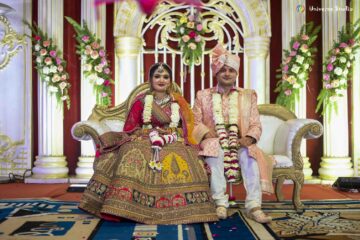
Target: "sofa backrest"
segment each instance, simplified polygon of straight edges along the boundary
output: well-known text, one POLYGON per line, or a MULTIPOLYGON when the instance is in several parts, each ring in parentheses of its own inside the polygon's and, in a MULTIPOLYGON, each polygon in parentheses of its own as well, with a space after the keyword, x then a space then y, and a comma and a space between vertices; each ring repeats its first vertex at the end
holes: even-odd
POLYGON ((274 153, 274 145, 275 141, 274 140, 277 133, 278 128, 284 123, 284 120, 274 116, 264 115, 260 114, 260 119, 262 126, 262 134, 258 143, 257 142, 257 146, 261 148, 266 154, 273 155, 274 153))

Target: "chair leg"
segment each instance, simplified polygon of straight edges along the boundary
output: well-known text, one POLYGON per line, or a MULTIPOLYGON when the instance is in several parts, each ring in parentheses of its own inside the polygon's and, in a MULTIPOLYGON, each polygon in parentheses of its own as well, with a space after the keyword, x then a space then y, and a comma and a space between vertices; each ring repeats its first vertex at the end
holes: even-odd
POLYGON ((293 179, 294 185, 293 194, 292 199, 294 207, 297 212, 301 212, 304 206, 300 199, 300 194, 302 186, 303 185, 301 179, 293 179))
POLYGON ((282 187, 285 180, 285 177, 278 177, 278 178, 276 182, 275 192, 278 203, 279 202, 284 200, 284 197, 282 191, 282 187))

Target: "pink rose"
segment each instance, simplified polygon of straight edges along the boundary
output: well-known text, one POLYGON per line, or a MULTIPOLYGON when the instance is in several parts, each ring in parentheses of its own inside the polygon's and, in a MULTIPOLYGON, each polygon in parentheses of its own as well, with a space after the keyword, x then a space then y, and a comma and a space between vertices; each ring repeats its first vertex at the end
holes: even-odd
POLYGON ((109 80, 105 80, 103 84, 105 86, 106 86, 110 85, 110 81, 109 80))
POLYGON ((107 97, 109 95, 105 92, 102 92, 101 95, 103 97, 107 97))
POLYGON ((340 49, 339 48, 335 48, 337 49, 334 49, 334 54, 336 54, 340 53, 340 49))
POLYGON ((49 53, 51 57, 56 57, 56 51, 55 50, 51 50, 49 53))
POLYGON ((50 57, 46 57, 44 61, 46 65, 51 65, 52 63, 52 59, 50 57))
POLYGON ((331 89, 332 88, 330 83, 326 83, 325 85, 324 83, 324 88, 329 89, 331 89))
POLYGON ((100 49, 99 52, 100 57, 104 57, 105 55, 105 51, 102 49, 100 49))
POLYGON ((201 31, 203 28, 202 24, 198 24, 196 27, 197 31, 201 31))
POLYGON ((302 35, 301 37, 302 41, 303 39, 304 41, 309 40, 309 36, 307 35, 302 35))
POLYGON ((285 61, 285 63, 289 63, 291 61, 292 57, 287 57, 285 61))
POLYGON ((195 38, 196 37, 196 33, 193 31, 192 30, 189 34, 190 39, 191 38, 195 38))
POLYGON ((105 74, 110 74, 110 69, 109 68, 105 68, 104 71, 105 74))
POLYGON ((192 22, 192 20, 193 22, 195 18, 194 15, 189 15, 188 18, 188 20, 192 22))
POLYGON ((288 89, 284 91, 284 93, 287 97, 288 96, 292 94, 292 91, 289 89, 288 89))
POLYGON ((44 47, 48 47, 51 43, 51 41, 49 40, 45 41, 44 40, 43 45, 44 47))
POLYGON ((62 59, 57 57, 56 60, 57 65, 60 65, 62 63, 62 59))
POLYGON ((95 42, 94 41, 91 45, 92 48, 94 49, 98 49, 100 47, 99 43, 95 42))
POLYGON ((85 35, 82 37, 82 41, 87 42, 88 42, 90 37, 87 35, 85 35))
POLYGON ((286 72, 287 72, 289 67, 290 66, 286 65, 283 67, 283 71, 286 72))
POLYGON ((349 45, 352 46, 355 44, 355 40, 353 39, 349 39, 349 45))
POLYGON ((330 77, 330 75, 329 74, 325 74, 324 73, 323 78, 325 81, 329 81, 330 77))
POLYGON ((62 72, 63 70, 63 66, 61 65, 59 65, 57 69, 58 69, 59 72, 62 72))
POLYGON ((299 48, 300 44, 297 40, 295 43, 294 41, 293 48, 294 49, 298 50, 297 49, 299 48))
POLYGON ((45 49, 41 49, 40 51, 40 55, 43 56, 47 54, 47 50, 45 49))
POLYGON ((340 43, 339 47, 342 48, 344 48, 348 46, 346 43, 342 42, 343 43, 340 43))
POLYGON ((327 66, 327 71, 329 71, 329 72, 333 70, 333 66, 330 62, 327 66))
POLYGON ((201 37, 200 35, 199 35, 195 37, 195 42, 200 42, 202 38, 201 37))
POLYGON ((330 61, 331 63, 335 62, 336 58, 336 56, 331 56, 330 61))
POLYGON ((289 55, 290 56, 296 56, 297 51, 296 53, 296 51, 291 51, 289 55))
POLYGON ((40 41, 41 39, 41 37, 37 35, 33 38, 37 41, 40 41))

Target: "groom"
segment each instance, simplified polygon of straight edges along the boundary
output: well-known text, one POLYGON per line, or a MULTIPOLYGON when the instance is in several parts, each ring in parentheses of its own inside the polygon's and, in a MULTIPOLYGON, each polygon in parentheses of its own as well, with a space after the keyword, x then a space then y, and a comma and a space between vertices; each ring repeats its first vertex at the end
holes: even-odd
POLYGON ((241 173, 247 194, 245 200, 246 216, 260 223, 267 223, 271 221, 271 217, 267 215, 261 210, 262 196, 262 192, 269 193, 273 193, 273 187, 271 181, 272 162, 264 157, 263 152, 255 145, 260 137, 262 130, 257 107, 257 96, 254 90, 238 88, 234 85, 238 74, 240 63, 240 59, 237 55, 233 55, 225 50, 220 44, 214 48, 211 66, 214 75, 217 81, 217 86, 213 88, 203 90, 198 92, 196 98, 193 110, 195 118, 195 126, 193 135, 196 140, 200 142, 201 150, 199 154, 204 157, 211 170, 211 176, 210 180, 212 196, 216 203, 217 207, 216 211, 219 218, 223 219, 227 218, 228 198, 226 191, 226 181, 231 182, 236 181, 239 177, 241 166, 241 173))

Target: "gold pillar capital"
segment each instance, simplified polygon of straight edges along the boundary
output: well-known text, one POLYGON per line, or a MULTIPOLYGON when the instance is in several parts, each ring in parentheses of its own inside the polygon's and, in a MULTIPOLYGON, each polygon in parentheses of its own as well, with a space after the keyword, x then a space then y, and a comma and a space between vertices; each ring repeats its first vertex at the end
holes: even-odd
POLYGON ((253 37, 248 37, 244 38, 244 53, 250 58, 255 58, 259 57, 264 58, 268 55, 269 52, 270 38, 265 36, 257 36, 253 37))
POLYGON ((142 39, 138 37, 126 36, 122 36, 120 37, 116 37, 115 39, 115 43, 116 53, 117 57, 128 56, 137 56, 140 52, 142 43, 142 39))

